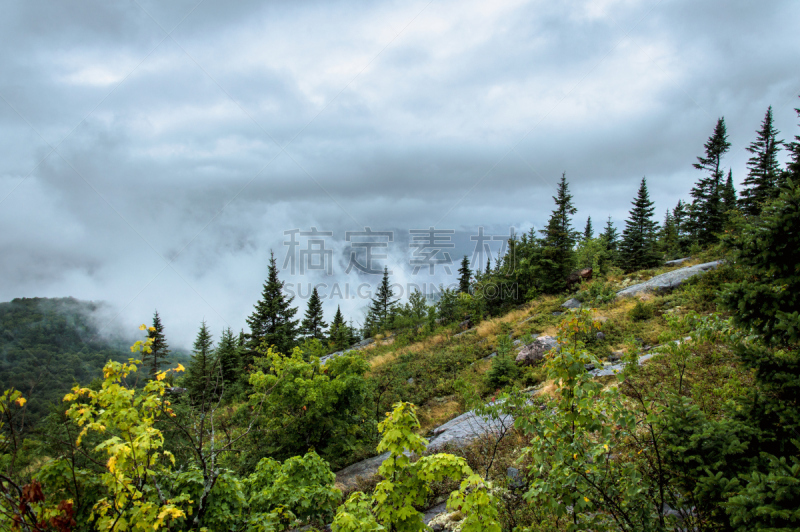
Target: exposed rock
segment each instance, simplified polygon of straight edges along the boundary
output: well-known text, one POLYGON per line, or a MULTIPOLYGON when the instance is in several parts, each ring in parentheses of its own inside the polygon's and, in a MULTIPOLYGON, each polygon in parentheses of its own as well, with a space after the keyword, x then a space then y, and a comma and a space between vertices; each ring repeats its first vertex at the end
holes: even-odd
POLYGON ((617 293, 617 297, 624 297, 633 296, 641 293, 663 291, 672 289, 678 286, 685 280, 697 275, 718 267, 721 261, 711 262, 679 269, 656 276, 642 283, 636 284, 622 290, 617 293))
POLYGON ((554 348, 558 350, 560 349, 556 338, 551 336, 543 336, 538 338, 531 343, 522 348, 516 358, 516 363, 523 365, 531 365, 542 360, 544 356, 544 354, 554 348))
POLYGON ((561 307, 569 309, 573 309, 580 308, 581 304, 581 302, 575 298, 571 298, 561 305, 561 307))
POLYGON ((571 273, 566 279, 567 287, 571 291, 575 285, 585 280, 591 280, 593 272, 592 268, 586 268, 579 271, 571 273))
POLYGON ((476 329, 474 328, 466 330, 453 335, 453 338, 461 337, 462 336, 472 332, 475 332, 476 329))
POLYGON ((605 334, 602 332, 597 332, 596 334, 596 338, 599 340, 604 340, 605 338, 605 334))
MULTIPOLYGON (((423 520, 426 524, 430 525, 431 521, 436 517, 443 513, 446 513, 446 501, 443 501, 425 511, 423 514, 423 520)), ((441 526, 440 530, 444 530, 444 526, 440 525, 441 526)))
POLYGON ((176 395, 185 393, 187 389, 186 388, 178 387, 165 387, 165 392, 169 394, 174 394, 176 395))
POLYGON ((412 385, 414 384, 414 379, 413 377, 409 377, 407 380, 407 384, 412 385))
POLYGON ((462 321, 459 325, 460 329, 463 331, 467 331, 467 330, 472 328, 473 324, 470 318, 465 319, 467 320, 462 321))
POLYGON ((559 316, 563 314, 563 312, 552 312, 552 315, 555 316, 559 316))
POLYGON ((382 454, 356 463, 336 472, 336 483, 345 488, 350 489, 356 487, 359 478, 368 479, 374 477, 377 473, 383 461, 390 457, 390 451, 382 454))
POLYGON ((668 261, 665 262, 665 265, 670 266, 678 265, 682 263, 691 259, 691 257, 686 257, 684 258, 676 259, 668 261))
POLYGON ((320 357, 320 363, 325 364, 329 360, 336 357, 340 356, 348 352, 353 351, 358 351, 363 349, 376 341, 372 338, 368 338, 363 340, 346 349, 339 351, 320 357))

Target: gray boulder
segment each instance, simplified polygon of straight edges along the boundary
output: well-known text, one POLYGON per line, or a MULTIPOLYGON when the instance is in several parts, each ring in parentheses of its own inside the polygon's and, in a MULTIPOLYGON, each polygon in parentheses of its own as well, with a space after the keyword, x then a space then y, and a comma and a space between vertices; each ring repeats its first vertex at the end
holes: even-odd
POLYGON ((516 363, 522 365, 531 365, 540 361, 544 358, 544 354, 553 349, 560 349, 556 338, 551 336, 542 336, 522 348, 516 358, 516 363))
POLYGON ((575 298, 571 298, 560 306, 569 309, 573 309, 580 308, 581 304, 581 302, 575 298))
POLYGON ((714 261, 706 263, 679 269, 656 276, 645 282, 634 285, 617 292, 617 297, 627 297, 634 296, 641 293, 648 292, 666 291, 676 287, 686 280, 694 276, 719 267, 720 261, 714 261))

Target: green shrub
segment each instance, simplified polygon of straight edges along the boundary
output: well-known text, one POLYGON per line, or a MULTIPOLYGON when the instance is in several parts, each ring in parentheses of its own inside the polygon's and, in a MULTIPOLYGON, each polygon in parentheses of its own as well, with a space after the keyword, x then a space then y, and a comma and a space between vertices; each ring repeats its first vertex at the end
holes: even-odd
POLYGON ((652 318, 654 314, 654 310, 652 305, 645 303, 639 300, 634 307, 629 313, 630 318, 635 321, 643 321, 652 318))
POLYGON ((616 298, 616 290, 611 283, 598 281, 591 282, 587 288, 576 293, 575 298, 586 304, 595 304, 599 305, 608 303, 612 301, 616 298))
POLYGON ((486 382, 490 390, 497 390, 511 383, 516 377, 518 373, 518 369, 513 358, 508 354, 498 354, 492 361, 491 367, 486 374, 486 382))

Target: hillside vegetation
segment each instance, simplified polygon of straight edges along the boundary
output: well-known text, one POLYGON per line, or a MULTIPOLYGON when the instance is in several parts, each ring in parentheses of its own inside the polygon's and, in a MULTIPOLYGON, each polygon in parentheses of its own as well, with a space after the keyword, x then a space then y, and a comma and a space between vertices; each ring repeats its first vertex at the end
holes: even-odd
POLYGON ((201 322, 190 361, 168 370, 166 332, 157 312, 131 350, 132 361, 107 361, 101 379, 77 383, 52 412, 32 427, 21 422, 30 407, 24 389, 8 389, 0 398, 0 528, 23 530, 190 530, 265 531, 330 529, 334 532, 448 530, 475 531, 616 530, 797 530, 800 525, 800 160, 800 138, 790 145, 791 163, 783 170, 754 142, 748 188, 739 199, 721 165, 728 143, 722 118, 694 167, 703 172, 687 204, 679 203, 658 226, 643 178, 621 236, 610 222, 596 238, 589 219, 582 234, 572 229, 573 206, 566 176, 562 176, 546 228, 510 239, 506 256, 478 271, 463 260, 458 285, 432 306, 418 292, 402 305, 394 299, 387 270, 360 332, 338 311, 328 327, 317 298, 312 297, 302 321, 283 290, 274 256, 262 292, 248 321, 249 333, 224 330, 219 339, 201 322), (443 448, 427 446, 435 428, 467 410, 498 423, 473 438, 452 441, 443 448), (668 271, 713 260, 720 263, 670 289, 620 298, 618 291, 668 271), (346 483, 333 472, 377 455, 378 471, 346 483), (446 501, 429 524, 422 512, 446 501), (690 255, 681 265, 667 266, 664 260, 690 255))

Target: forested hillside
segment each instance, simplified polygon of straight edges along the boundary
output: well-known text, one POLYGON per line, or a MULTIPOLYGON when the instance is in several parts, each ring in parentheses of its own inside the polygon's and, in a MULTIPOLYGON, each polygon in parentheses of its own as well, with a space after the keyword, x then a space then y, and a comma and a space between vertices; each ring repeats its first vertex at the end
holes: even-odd
POLYGON ((127 360, 130 354, 128 346, 121 339, 115 342, 97 334, 96 314, 101 304, 68 298, 51 299, 45 298, 21 298, 0 304, 0 385, 3 389, 14 388, 23 392, 28 400, 29 417, 34 420, 47 412, 47 403, 58 403, 75 383, 87 383, 102 376, 102 366, 110 360, 127 360))
POLYGON ((723 159, 730 147, 721 117, 693 165, 700 177, 690 192, 657 223, 645 177, 631 193, 631 210, 621 232, 609 221, 597 237, 589 219, 581 232, 573 226, 574 207, 566 175, 562 176, 547 225, 509 240, 506 254, 493 265, 461 264, 457 285, 431 306, 418 291, 402 304, 395 297, 387 268, 360 332, 338 310, 328 326, 317 294, 310 298, 302 320, 285 288, 273 255, 261 295, 255 295, 247 332, 227 329, 217 339, 202 321, 187 366, 169 367, 168 329, 157 312, 131 348, 133 363, 113 362, 116 352, 92 343, 90 326, 74 300, 17 300, 2 307, 4 373, 21 384, 0 397, 0 528, 31 531, 108 530, 241 531, 330 530, 334 532, 447 530, 469 532, 577 530, 670 531, 768 530, 786 532, 800 529, 800 230, 800 135, 787 144, 789 164, 779 165, 770 108, 752 145, 744 193, 737 193, 723 159), (78 380, 57 409, 31 429, 19 423, 33 405, 27 394, 44 370, 51 389, 78 380), (441 435, 459 418, 472 424, 442 444, 441 435), (89 362, 108 359, 101 379, 94 381, 89 362), (72 365, 69 380, 56 373, 67 361, 72 365))

